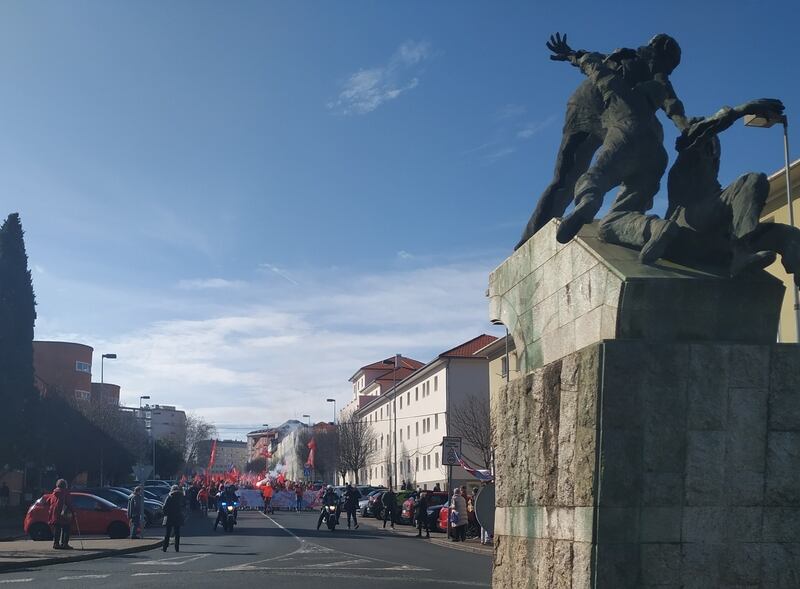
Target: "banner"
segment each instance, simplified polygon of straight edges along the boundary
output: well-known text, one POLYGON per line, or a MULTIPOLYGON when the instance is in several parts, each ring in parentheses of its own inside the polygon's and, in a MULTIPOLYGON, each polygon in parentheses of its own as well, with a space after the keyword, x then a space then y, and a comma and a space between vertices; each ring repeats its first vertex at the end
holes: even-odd
POLYGON ((264 508, 264 501, 260 490, 246 489, 241 489, 237 491, 239 498, 239 509, 248 510, 256 509, 261 510, 264 508))

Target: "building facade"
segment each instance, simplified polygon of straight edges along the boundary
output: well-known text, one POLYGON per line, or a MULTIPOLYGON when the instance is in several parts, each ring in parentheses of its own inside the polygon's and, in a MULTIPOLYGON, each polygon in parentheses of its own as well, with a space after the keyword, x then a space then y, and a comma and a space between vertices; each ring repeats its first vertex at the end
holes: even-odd
POLYGON ((133 412, 137 419, 141 419, 150 438, 161 441, 171 440, 182 442, 186 440, 187 426, 185 411, 179 410, 174 406, 160 405, 147 405, 141 408, 123 408, 124 410, 133 412))
MULTIPOLYGON (((795 288, 792 276, 788 275, 782 265, 779 256, 777 261, 767 268, 766 270, 784 282, 786 288, 781 313, 779 331, 777 338, 779 342, 788 343, 797 343, 798 339, 792 290, 795 288)), ((770 192, 762 214, 761 222, 775 222, 789 224, 789 211, 786 192, 785 168, 783 168, 769 176, 770 192)), ((796 224, 800 224, 800 206, 797 201, 800 196, 800 159, 790 164, 790 173, 794 218, 796 224)))
MULTIPOLYGON (((442 453, 443 438, 457 433, 449 417, 457 404, 470 403, 477 399, 488 400, 489 390, 488 356, 476 353, 494 341, 494 336, 484 334, 440 354, 430 363, 417 367, 401 365, 398 369, 372 376, 366 371, 385 361, 362 367, 350 380, 355 386, 353 399, 341 410, 340 419, 347 419, 352 415, 370 425, 372 450, 368 465, 359 473, 359 482, 366 484, 398 486, 404 484, 430 489, 437 485, 446 489, 449 472, 442 453)), ((471 484, 476 481, 458 465, 452 468, 452 481, 454 485, 471 484)), ((482 466, 480 456, 466 442, 462 442, 462 456, 467 462, 482 466)))
MULTIPOLYGON (((234 440, 217 440, 215 456, 215 461, 208 474, 212 476, 221 475, 230 472, 233 467, 241 472, 248 461, 248 453, 247 442, 234 440)), ((197 452, 199 465, 207 465, 210 461, 211 450, 213 442, 212 440, 204 440, 199 442, 197 452)))
POLYGON ((33 341, 33 350, 35 383, 40 392, 44 396, 55 394, 71 397, 80 401, 90 401, 92 388, 91 376, 93 348, 87 345, 71 342, 43 341, 33 341))
POLYGON ((91 382, 91 401, 95 403, 101 403, 116 406, 118 406, 120 401, 120 387, 121 386, 109 383, 103 383, 91 382))

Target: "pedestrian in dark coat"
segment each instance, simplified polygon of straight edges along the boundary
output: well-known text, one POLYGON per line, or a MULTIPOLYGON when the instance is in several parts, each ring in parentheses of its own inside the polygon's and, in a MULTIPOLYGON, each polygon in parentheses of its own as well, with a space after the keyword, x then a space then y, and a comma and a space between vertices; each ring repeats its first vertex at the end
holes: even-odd
POLYGON ((165 536, 162 549, 165 553, 169 545, 170 537, 174 529, 175 552, 178 552, 180 543, 180 529, 184 522, 183 505, 184 507, 184 497, 183 493, 178 485, 173 485, 169 494, 164 504, 163 512, 165 517, 165 536))
POLYGON ((348 530, 351 526, 351 517, 354 525, 354 529, 358 529, 359 525, 357 519, 358 502, 361 497, 359 490, 348 483, 346 490, 344 492, 344 507, 347 514, 348 530))
POLYGON ((127 511, 128 518, 130 521, 130 539, 138 539, 139 537, 138 533, 141 526, 143 526, 144 520, 144 498, 142 494, 143 489, 141 486, 137 486, 129 497, 127 511))
POLYGON ((48 524, 53 526, 54 549, 72 549, 69 545, 70 531, 72 523, 74 519, 74 511, 66 480, 59 478, 49 500, 49 505, 48 524))
POLYGON ((426 533, 426 538, 430 539, 430 533, 427 513, 428 505, 428 496, 427 491, 422 491, 416 506, 415 515, 418 532, 417 537, 421 537, 423 526, 426 533))
POLYGON ((394 529, 394 525, 396 508, 396 495, 391 486, 388 491, 384 492, 381 499, 384 509, 383 527, 385 529, 387 520, 391 522, 391 528, 394 529))

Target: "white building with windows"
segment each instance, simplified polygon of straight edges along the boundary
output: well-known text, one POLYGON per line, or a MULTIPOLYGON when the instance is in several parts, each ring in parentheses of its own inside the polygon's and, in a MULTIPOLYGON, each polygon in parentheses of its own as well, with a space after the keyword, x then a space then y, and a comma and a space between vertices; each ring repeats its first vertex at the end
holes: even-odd
MULTIPOLYGON (((349 379, 353 384, 353 399, 339 412, 342 420, 353 413, 371 425, 373 450, 371 459, 358 478, 362 484, 400 485, 404 482, 430 490, 437 484, 444 490, 448 479, 448 467, 444 465, 441 446, 443 437, 454 434, 447 414, 456 403, 467 403, 474 397, 489 398, 489 373, 487 356, 475 353, 496 340, 494 336, 483 334, 440 354, 428 364, 402 357, 391 358, 362 367, 349 379)), ((476 483, 474 479, 458 465, 452 471, 453 485, 476 483)), ((462 446, 462 456, 472 464, 481 463, 477 454, 465 442, 462 446)))

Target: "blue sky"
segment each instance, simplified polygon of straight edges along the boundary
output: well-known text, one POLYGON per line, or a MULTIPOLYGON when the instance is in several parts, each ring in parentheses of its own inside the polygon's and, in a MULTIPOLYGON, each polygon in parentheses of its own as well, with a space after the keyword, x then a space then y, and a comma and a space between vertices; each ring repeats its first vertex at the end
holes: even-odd
MULTIPOLYGON (((784 99, 790 119, 791 143, 800 149, 794 116, 800 103, 793 38, 794 3, 746 2, 601 3, 487 2, 13 2, 0 3, 0 198, 5 212, 21 212, 39 305, 36 338, 78 340, 120 357, 105 373, 122 387, 126 403, 149 393, 155 402, 177 404, 216 422, 224 434, 240 435, 250 426, 303 415, 331 419, 325 397, 349 398, 348 377, 361 365, 397 352, 427 361, 437 353, 487 330, 486 274, 508 255, 552 171, 566 99, 582 78, 576 69, 549 60, 544 43, 551 31, 567 31, 574 47, 607 51, 620 46, 638 47, 659 31, 673 34, 683 46, 683 62, 671 78, 690 115, 701 115, 763 95, 784 99)), ((780 130, 748 130, 738 125, 723 135, 723 181, 750 170, 773 172, 783 164, 780 130)), ((665 121, 668 151, 676 134, 665 121)))

